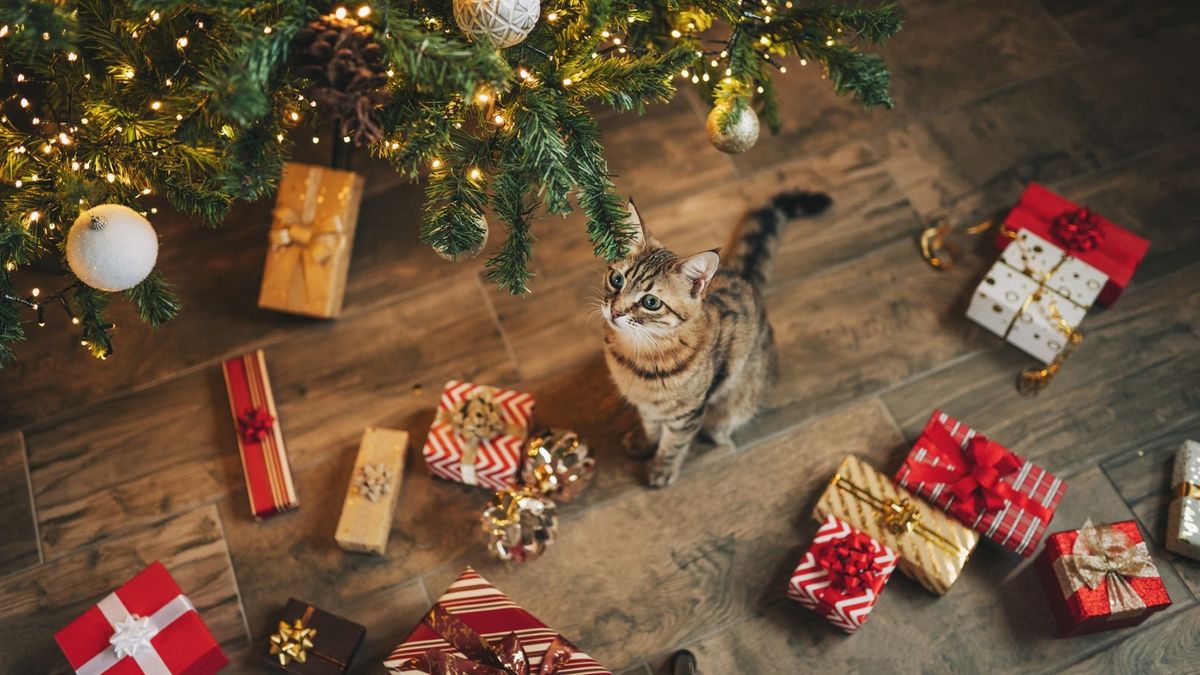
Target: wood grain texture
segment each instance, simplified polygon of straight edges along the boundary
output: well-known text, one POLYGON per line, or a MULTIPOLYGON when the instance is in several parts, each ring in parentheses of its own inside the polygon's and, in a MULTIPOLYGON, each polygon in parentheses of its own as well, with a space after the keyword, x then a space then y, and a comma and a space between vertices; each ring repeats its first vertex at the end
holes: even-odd
POLYGON ((20 432, 0 433, 0 577, 39 563, 41 556, 35 522, 23 438, 20 432))
POLYGON ((226 652, 235 652, 247 644, 246 625, 239 605, 237 584, 223 538, 216 508, 209 504, 144 528, 129 536, 111 540, 101 545, 7 577, 0 586, 0 632, 6 636, 5 647, 0 652, 0 673, 70 673, 69 667, 52 638, 52 634, 152 562, 160 559, 192 602, 210 630, 226 652))
POLYGON ((1198 667, 1196 658, 1200 651, 1200 607, 1192 607, 1149 629, 1131 635, 1113 647, 1085 659, 1057 672, 1065 675, 1106 672, 1111 673, 1180 673, 1193 672, 1198 667))
POLYGON ((335 539, 340 547, 346 550, 381 554, 385 551, 392 523, 396 501, 402 484, 405 460, 409 444, 408 432, 368 426, 364 432, 351 472, 351 476, 335 533, 335 539), (378 480, 381 488, 359 481, 378 480))
POLYGON ((1200 6, 1187 0, 1159 0, 1131 3, 1120 0, 1042 0, 1045 10, 1070 34, 1071 38, 1089 52, 1105 52, 1124 46, 1133 41, 1169 36, 1173 33, 1194 31, 1200 19, 1200 6))

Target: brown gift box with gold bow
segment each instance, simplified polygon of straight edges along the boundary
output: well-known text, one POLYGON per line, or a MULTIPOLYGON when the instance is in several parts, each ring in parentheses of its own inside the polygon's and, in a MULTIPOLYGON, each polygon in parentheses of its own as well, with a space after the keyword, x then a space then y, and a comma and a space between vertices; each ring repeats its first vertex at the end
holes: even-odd
POLYGON ((900 555, 899 569, 938 595, 945 594, 958 577, 979 539, 977 533, 921 500, 857 457, 847 456, 816 505, 814 516, 820 523, 830 514, 873 537, 900 555))
POLYGON ((279 616, 279 621, 270 634, 260 652, 260 658, 277 670, 298 675, 342 675, 346 672, 366 633, 365 627, 294 598, 290 598, 279 616))
POLYGON ((308 164, 288 163, 285 167, 278 191, 269 238, 270 242, 259 299, 259 307, 297 314, 326 318, 336 318, 341 312, 354 235, 363 189, 363 179, 357 173, 308 164))

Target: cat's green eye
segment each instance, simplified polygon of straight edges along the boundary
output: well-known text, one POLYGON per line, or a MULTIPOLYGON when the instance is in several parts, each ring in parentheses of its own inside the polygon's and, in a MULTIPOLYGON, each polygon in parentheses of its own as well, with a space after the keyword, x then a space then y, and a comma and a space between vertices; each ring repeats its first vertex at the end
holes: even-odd
POLYGON ((641 299, 641 304, 645 309, 653 311, 662 307, 662 301, 657 296, 651 295, 644 295, 641 299))
POLYGON ((608 279, 611 286, 615 289, 620 289, 623 287, 625 280, 624 276, 618 270, 612 270, 609 275, 608 279))

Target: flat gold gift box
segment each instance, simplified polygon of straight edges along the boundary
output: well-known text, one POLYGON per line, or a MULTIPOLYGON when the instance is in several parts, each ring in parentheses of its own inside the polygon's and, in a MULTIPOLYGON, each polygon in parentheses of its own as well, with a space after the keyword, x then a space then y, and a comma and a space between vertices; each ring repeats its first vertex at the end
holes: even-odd
POLYGON ((336 318, 341 312, 353 241, 363 189, 363 177, 353 172, 306 164, 288 163, 284 169, 277 196, 269 238, 270 244, 258 303, 259 307, 297 314, 326 318, 336 318))
POLYGON ((850 456, 845 459, 816 505, 813 516, 820 522, 832 515, 865 532, 899 553, 899 569, 938 595, 945 594, 958 577, 979 539, 977 533, 892 482, 888 477, 857 457, 850 456))

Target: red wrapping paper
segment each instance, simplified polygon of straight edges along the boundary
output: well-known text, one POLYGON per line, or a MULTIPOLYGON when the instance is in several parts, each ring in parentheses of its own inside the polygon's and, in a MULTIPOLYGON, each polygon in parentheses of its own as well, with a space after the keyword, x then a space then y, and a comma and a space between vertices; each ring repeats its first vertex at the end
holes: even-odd
POLYGON ((429 473, 444 479, 494 490, 505 490, 516 486, 532 417, 535 401, 531 394, 455 380, 450 380, 444 388, 435 419, 431 427, 422 451, 429 473), (501 433, 481 442, 472 454, 469 442, 458 434, 448 416, 469 398, 488 392, 493 396, 505 423, 512 433, 501 433))
POLYGON ((262 519, 297 508, 298 501, 290 469, 287 453, 262 349, 223 361, 222 366, 252 513, 255 518, 262 519))
POLYGON ((1055 220, 1078 211, 1080 206, 1036 183, 1030 183, 1016 204, 1006 217, 996 242, 1002 250, 1013 240, 1012 234, 1022 229, 1026 229, 1052 242, 1062 245, 1069 253, 1105 273, 1108 277, 1107 284, 1098 297, 1097 302, 1104 306, 1112 305, 1128 285, 1137 267, 1145 256, 1150 245, 1149 241, 1094 213, 1089 214, 1095 219, 1096 231, 1092 236, 1075 239, 1064 239, 1061 227, 1055 224, 1055 220), (1081 250, 1078 239, 1091 239, 1086 245, 1095 247, 1088 250, 1081 250))
POLYGON ((897 483, 922 497, 970 527, 1015 553, 1028 557, 1035 551, 1067 487, 1061 479, 978 434, 975 430, 939 410, 935 410, 895 477, 897 483), (981 481, 995 480, 990 489, 980 489, 981 481), (980 461, 981 453, 996 461, 990 465, 980 461), (973 488, 964 500, 960 495, 967 494, 967 488, 973 488))
MULTIPOLYGON (((529 657, 530 673, 539 673, 542 658, 555 640, 565 642, 561 635, 547 626, 481 577, 472 568, 467 567, 436 602, 491 643, 495 644, 514 633, 529 657)), ((409 661, 431 651, 436 652, 459 653, 423 621, 398 645, 384 661, 384 666, 394 675, 416 675, 426 672, 412 667, 409 661)), ((575 650, 569 660, 554 671, 554 675, 613 675, 610 671, 581 651, 575 650)))
MULTIPOLYGON (((1046 538, 1046 546, 1035 562, 1035 566, 1044 586, 1051 607, 1064 637, 1139 625, 1153 614, 1170 606, 1171 600, 1161 579, 1155 570, 1151 576, 1127 577, 1126 582, 1146 606, 1133 612, 1114 613, 1111 606, 1109 588, 1110 581, 1106 578, 1093 588, 1084 585, 1069 593, 1062 571, 1065 556, 1071 555, 1081 530, 1070 530, 1052 534, 1046 538)), ((1124 534, 1131 546, 1146 546, 1136 521, 1130 520, 1096 526, 1100 528, 1110 528, 1124 534)))
POLYGON ((55 634, 55 639, 73 669, 79 673, 113 675, 150 675, 163 665, 171 675, 207 675, 218 671, 229 662, 216 641, 163 565, 155 562, 55 634), (135 656, 118 657, 110 640, 117 631, 114 626, 129 614, 135 619, 150 617, 153 624, 156 617, 171 616, 176 617, 164 626, 153 628, 148 646, 138 647, 135 656), (104 663, 112 663, 107 669, 100 666, 104 663))
POLYGON ((817 613, 847 633, 853 633, 864 624, 877 601, 879 594, 894 570, 899 557, 892 549, 830 514, 816 533, 812 545, 794 571, 788 586, 788 597, 817 613), (845 554, 848 546, 856 550, 850 555, 845 554))

